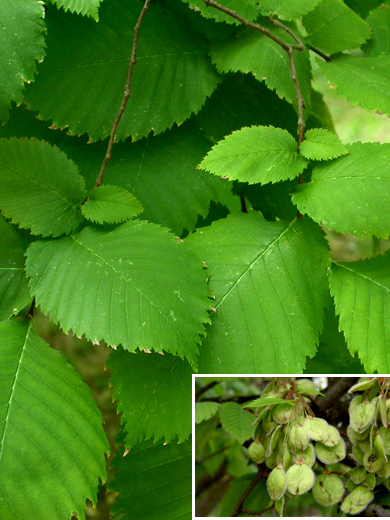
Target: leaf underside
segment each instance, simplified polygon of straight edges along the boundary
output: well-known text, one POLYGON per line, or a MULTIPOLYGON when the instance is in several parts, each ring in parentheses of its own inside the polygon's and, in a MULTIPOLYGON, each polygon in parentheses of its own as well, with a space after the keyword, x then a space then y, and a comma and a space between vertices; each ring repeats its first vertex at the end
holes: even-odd
POLYGON ((215 415, 218 411, 220 407, 219 403, 211 402, 195 402, 195 423, 197 424, 208 420, 215 415))
POLYGON ((330 282, 331 292, 335 300, 336 311, 340 318, 340 327, 343 331, 349 348, 352 354, 357 352, 367 372, 387 373, 390 369, 390 355, 389 351, 390 337, 390 254, 386 252, 383 256, 357 262, 333 264, 330 274, 330 282))
POLYGON ((323 308, 327 300, 327 270, 329 263, 329 253, 321 230, 307 219, 291 222, 266 222, 256 211, 248 214, 233 214, 190 236, 186 240, 192 249, 202 256, 210 271, 210 287, 216 298, 214 305, 216 311, 212 317, 212 324, 200 352, 199 369, 201 373, 284 373, 303 371, 306 356, 312 357, 315 353, 323 317, 323 308))
POLYGON ((198 349, 199 336, 204 330, 202 323, 209 322, 207 311, 209 304, 205 273, 199 260, 165 228, 142 221, 129 221, 111 231, 100 230, 88 227, 76 235, 49 242, 43 241, 34 242, 27 251, 27 273, 30 278, 30 289, 43 310, 67 332, 71 328, 76 335, 84 335, 90 340, 103 340, 112 345, 122 344, 125 349, 132 351, 138 349, 163 350, 187 358, 195 367, 198 349))
POLYGON ((135 354, 119 349, 110 355, 109 365, 113 370, 111 379, 114 389, 114 396, 119 402, 118 409, 122 414, 123 427, 126 434, 126 447, 131 448, 137 443, 153 437, 155 442, 163 438, 165 442, 170 442, 177 437, 178 442, 182 442, 190 435, 192 426, 191 421, 191 368, 187 362, 169 354, 161 355, 153 353, 148 354, 141 352, 135 354))
POLYGON ((65 11, 69 11, 74 12, 78 14, 85 15, 89 16, 93 18, 97 21, 99 17, 98 15, 99 5, 102 0, 49 0, 53 3, 58 7, 62 7, 65 11))
POLYGON ((297 192, 293 196, 293 200, 302 214, 308 214, 313 220, 342 233, 350 232, 359 235, 373 235, 383 238, 389 237, 390 231, 390 214, 389 210, 390 202, 390 144, 368 143, 355 143, 348 146, 349 154, 334 161, 318 164, 313 171, 311 181, 297 188, 297 192))
POLYGON ((253 424, 254 416, 249 412, 241 408, 239 404, 231 402, 222 404, 220 408, 220 417, 221 423, 226 432, 230 434, 238 440, 242 444, 247 440, 251 438, 253 434, 253 424))
MULTIPOLYGON (((143 4, 138 1, 131 1, 125 10, 119 0, 102 3, 99 22, 72 14, 48 9, 46 20, 48 31, 48 53, 44 62, 40 65, 36 82, 27 90, 26 97, 32 109, 37 110, 43 119, 51 119, 60 128, 68 127, 71 134, 88 134, 92 140, 102 139, 110 134, 111 127, 119 108, 131 55, 132 33, 143 4)), ((218 77, 208 60, 207 48, 182 15, 162 9, 159 5, 151 5, 142 27, 139 38, 137 60, 132 79, 132 93, 117 131, 116 140, 122 140, 131 135, 134 140, 146 136, 152 129, 156 135, 173 126, 173 122, 180 124, 194 112, 198 112, 217 84, 218 77)))
POLYGON ((88 497, 95 505, 99 478, 106 479, 104 452, 110 451, 102 425, 102 418, 88 388, 70 365, 33 332, 27 320, 0 323, 1 345, 0 356, 0 518, 22 518, 28 520, 43 518, 58 520, 69 518, 72 512, 76 511, 79 519, 84 519, 85 502, 88 497))
POLYGON ((132 448, 129 454, 124 457, 119 454, 113 464, 119 468, 111 488, 119 493, 112 512, 121 514, 122 520, 148 520, 152 519, 167 520, 191 520, 191 479, 191 460, 192 450, 190 441, 178 445, 173 443, 164 446, 162 442, 154 444, 150 441, 146 441, 132 448))

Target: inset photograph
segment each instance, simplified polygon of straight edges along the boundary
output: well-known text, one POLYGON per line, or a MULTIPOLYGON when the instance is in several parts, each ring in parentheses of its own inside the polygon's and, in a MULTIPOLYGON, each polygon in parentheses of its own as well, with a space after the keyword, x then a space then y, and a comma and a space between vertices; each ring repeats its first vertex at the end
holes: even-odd
POLYGON ((390 376, 301 376, 287 375, 282 377, 260 376, 193 376, 194 423, 193 482, 195 518, 269 517, 390 516, 390 376))

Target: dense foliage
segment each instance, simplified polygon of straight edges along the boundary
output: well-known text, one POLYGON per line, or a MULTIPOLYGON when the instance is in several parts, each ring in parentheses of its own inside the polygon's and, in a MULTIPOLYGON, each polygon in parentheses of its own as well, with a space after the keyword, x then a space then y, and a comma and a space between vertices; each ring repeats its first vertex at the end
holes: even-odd
POLYGON ((145 0, 20 0, 0 2, 0 122, 0 331, 0 517, 28 520, 40 517, 63 520, 75 512, 82 520, 87 497, 95 503, 99 480, 107 480, 105 457, 109 448, 98 409, 85 382, 71 365, 44 341, 35 319, 38 309, 66 332, 112 349, 107 367, 124 430, 117 443, 118 456, 109 463, 110 489, 119 494, 113 512, 125 518, 190 518, 191 373, 215 373, 390 372, 389 335, 390 253, 381 254, 381 241, 390 234, 390 144, 340 142, 322 95, 312 88, 312 68, 325 75, 341 96, 366 109, 390 114, 389 6, 378 1, 330 0, 222 0, 145 0), (353 262, 332 261, 325 229, 373 237, 374 257, 353 262))
POLYGON ((261 516, 275 508, 278 516, 307 516, 310 509, 310 516, 342 516, 357 515, 368 509, 367 516, 389 516, 390 491, 390 423, 389 378, 363 377, 357 383, 355 378, 329 378, 322 395, 311 379, 286 377, 248 379, 216 378, 197 378, 195 410, 196 431, 195 435, 197 492, 197 516, 261 516), (253 399, 260 391, 262 396, 253 399))

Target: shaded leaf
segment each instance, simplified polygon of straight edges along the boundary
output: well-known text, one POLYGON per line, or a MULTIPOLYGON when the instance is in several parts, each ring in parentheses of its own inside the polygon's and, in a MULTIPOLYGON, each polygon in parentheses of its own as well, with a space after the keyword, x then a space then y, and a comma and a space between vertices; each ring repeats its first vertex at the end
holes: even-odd
POLYGON ((304 368, 306 356, 314 356, 323 317, 323 308, 327 300, 327 270, 329 263, 329 253, 321 230, 306 218, 291 222, 266 222, 256 211, 248 214, 230 215, 225 219, 213 223, 210 227, 201 229, 186 239, 192 249, 202 256, 208 267, 210 275, 210 287, 216 298, 214 305, 216 311, 212 317, 212 322, 201 350, 199 369, 201 373, 298 373, 304 368))
POLYGON ((390 337, 390 254, 386 253, 382 256, 363 261, 344 263, 333 263, 330 275, 331 292, 335 300, 336 312, 340 317, 340 327, 343 331, 349 348, 352 354, 358 353, 360 359, 367 373, 385 373, 390 371, 390 355, 389 351, 390 337))
POLYGON ((122 414, 121 419, 126 437, 126 447, 131 448, 137 443, 154 437, 154 442, 164 439, 165 442, 170 442, 177 437, 179 442, 183 442, 191 433, 191 377, 192 371, 187 362, 171 355, 147 354, 141 352, 134 354, 127 352, 121 348, 111 353, 108 364, 113 369, 110 380, 114 389, 114 397, 119 402, 118 409, 122 414))
MULTIPOLYGON (((222 505, 221 516, 230 516, 239 500, 243 494, 255 477, 254 473, 248 474, 233 480, 228 492, 227 492, 222 501, 222 505)), ((262 511, 270 504, 271 500, 266 487, 266 479, 263 479, 258 482, 244 502, 243 507, 252 511, 262 511)))
MULTIPOLYGON (((236 12, 237 14, 246 19, 252 21, 256 19, 259 14, 260 10, 257 0, 221 0, 220 4, 229 9, 236 12)), ((240 24, 240 22, 231 17, 231 16, 216 9, 211 6, 206 6, 203 0, 183 0, 184 2, 189 4, 190 8, 200 12, 205 17, 214 19, 219 22, 225 22, 233 24, 240 24)))
POLYGON ((357 356, 352 357, 345 340, 343 332, 339 330, 339 320, 335 313, 334 303, 332 299, 328 309, 325 309, 323 331, 320 337, 320 343, 318 351, 314 358, 308 360, 307 363, 305 373, 310 374, 338 373, 347 374, 360 374, 365 372, 365 371, 357 356))
POLYGON ((364 18, 368 15, 370 11, 382 4, 382 0, 345 0, 345 4, 346 4, 358 14, 364 18))
POLYGON ((27 273, 30 278, 30 288, 42 310, 46 313, 66 331, 70 329, 77 335, 85 334, 88 340, 103 340, 112 345, 122 344, 125 349, 132 351, 139 349, 164 350, 187 358, 195 367, 198 349, 199 336, 204 330, 203 323, 208 321, 207 310, 209 306, 208 291, 205 281, 206 275, 198 259, 166 229, 156 225, 137 220, 125 223, 111 231, 100 230, 89 227, 84 228, 79 234, 54 241, 36 241, 27 250, 27 273))
MULTIPOLYGON (((296 93, 294 84, 292 80, 288 55, 278 44, 264 35, 252 30, 237 30, 235 36, 225 40, 213 43, 211 49, 212 60, 219 72, 239 71, 252 74, 260 81, 264 81, 268 88, 275 90, 278 96, 285 99, 292 104, 296 104, 296 93)), ((294 51, 295 65, 301 91, 306 107, 310 109, 311 70, 309 54, 307 50, 303 52, 294 51)), ((281 29, 277 29, 265 19, 262 24, 276 36, 288 43, 297 43, 281 29)))
POLYGON ((349 49, 359 48, 370 36, 370 26, 363 20, 341 0, 321 0, 318 6, 302 19, 303 24, 308 33, 308 39, 311 45, 322 52, 328 54, 332 54, 349 49))
POLYGON ((3 189, 0 193, 0 207, 4 215, 22 228, 30 228, 33 235, 56 236, 69 233, 77 227, 82 220, 79 208, 86 196, 83 179, 78 173, 77 166, 58 149, 43 141, 20 139, 1 139, 0 144, 0 152, 2 159, 0 166, 0 180, 3 189))
POLYGON ((6 320, 12 315, 17 313, 32 302, 32 298, 29 291, 27 279, 25 275, 25 259, 24 254, 29 242, 20 234, 16 228, 9 223, 0 215, 0 320, 6 320))
POLYGON ((211 402, 196 402, 195 405, 195 423, 197 424, 206 421, 215 415, 218 411, 220 407, 219 403, 211 402))
POLYGON ((364 108, 368 110, 378 110, 390 116, 390 93, 388 88, 390 63, 390 56, 380 56, 373 58, 358 57, 347 55, 341 55, 333 58, 331 62, 323 62, 318 60, 319 65, 329 82, 336 86, 336 90, 337 94, 348 99, 349 102, 355 105, 359 104, 364 108))
POLYGON ((373 57, 379 56, 383 54, 390 55, 390 8, 389 4, 383 3, 380 7, 372 11, 367 18, 366 22, 370 25, 372 32, 372 37, 364 47, 364 52, 373 57))
POLYGON ((285 129, 295 135, 297 127, 297 115, 290 103, 281 99, 263 83, 256 80, 252 75, 240 73, 229 73, 213 93, 197 116, 197 121, 203 131, 215 141, 219 141, 225 136, 232 132, 246 126, 259 125, 271 125, 285 129))
POLYGON ((228 433, 234 437, 242 444, 252 437, 254 428, 252 424, 255 418, 253 414, 241 408, 239 404, 232 402, 223 403, 220 408, 220 418, 222 426, 225 430, 228 433))
POLYGON ((1 346, 0 357, 0 513, 1 518, 20 518, 31 520, 42 517, 57 520, 68 518, 76 510, 79 519, 84 519, 85 502, 88 497, 96 505, 98 478, 105 479, 106 475, 104 452, 110 451, 102 425, 102 417, 91 396, 90 390, 83 382, 81 378, 59 353, 52 349, 33 332, 27 320, 15 321, 0 323, 1 346))
POLYGON ((313 220, 342 233, 351 232, 358 235, 373 235, 384 238, 390 236, 390 214, 388 210, 390 203, 390 145, 375 143, 355 143, 349 146, 349 155, 342 157, 331 162, 327 162, 316 165, 313 171, 311 181, 297 188, 298 190, 293 196, 293 200, 302 214, 308 214, 313 220))
MULTIPOLYGON (((48 56, 40 67, 36 82, 29 89, 26 96, 32 109, 39 111, 41 119, 50 119, 61 128, 68 126, 71 134, 81 134, 87 132, 92 140, 102 139, 109 135, 121 101, 131 53, 132 31, 142 7, 142 1, 133 1, 124 9, 121 0, 112 0, 102 4, 100 10, 100 20, 97 24, 92 20, 72 14, 49 9, 47 13, 48 41, 48 56)), ((138 43, 137 64, 134 68, 131 96, 117 131, 117 140, 122 140, 131 135, 134 140, 145 136, 153 129, 155 134, 161 133, 175 122, 180 124, 194 112, 198 112, 205 101, 217 85, 218 77, 208 61, 206 45, 192 29, 184 17, 160 6, 152 4, 143 23, 138 43)))
POLYGON ((278 182, 296 177, 303 171, 307 164, 306 160, 299 156, 297 152, 297 143, 290 133, 286 130, 279 128, 260 126, 254 126, 249 128, 243 128, 231 134, 212 148, 200 164, 200 168, 220 176, 227 176, 231 179, 252 184, 259 183, 278 182))
POLYGON ((219 424, 219 414, 216 414, 210 418, 210 419, 195 425, 195 448, 200 449, 207 444, 207 443, 211 438, 213 436, 214 432, 219 424))
POLYGON ((77 12, 75 13, 90 16, 97 21, 99 17, 98 15, 99 5, 102 0, 48 0, 53 3, 58 7, 62 7, 66 11, 77 12))
POLYGON ((6 121, 8 117, 8 112, 11 106, 11 101, 15 101, 18 105, 22 102, 23 96, 24 82, 34 81, 37 61, 42 61, 45 55, 45 42, 44 38, 45 26, 43 19, 44 15, 44 6, 40 0, 18 0, 17 2, 9 1, 0 1, 0 46, 1 50, 0 61, 1 70, 0 77, 0 121, 6 121))
POLYGON ((280 18, 286 20, 293 20, 302 16, 314 9, 320 0, 262 0, 260 3, 261 13, 265 16, 273 15, 276 14, 280 18))
POLYGON ((266 398, 259 398, 254 400, 247 403, 245 403, 245 407, 252 407, 250 408, 257 407, 262 407, 271 405, 276 404, 284 404, 289 401, 284 400, 286 399, 278 398, 270 398, 264 397, 266 398))
POLYGON ((119 493, 112 512, 121 514, 120 519, 125 520, 149 520, 153 518, 161 520, 191 520, 192 499, 191 501, 191 483, 192 479, 191 470, 191 442, 188 441, 179 445, 172 443, 164 446, 162 442, 153 444, 149 440, 134 447, 127 456, 123 457, 119 453, 114 463, 119 469, 111 488, 119 493))
POLYGON ((305 134, 303 143, 301 143, 300 152, 305 158, 312 160, 327 160, 335 158, 348 153, 348 151, 344 146, 336 135, 322 128, 309 129, 305 134))
POLYGON ((81 211, 84 217, 93 222, 100 223, 118 223, 129 219, 137 215, 143 211, 142 207, 133 195, 123 188, 106 184, 93 189, 90 193, 86 203, 82 206, 81 211))

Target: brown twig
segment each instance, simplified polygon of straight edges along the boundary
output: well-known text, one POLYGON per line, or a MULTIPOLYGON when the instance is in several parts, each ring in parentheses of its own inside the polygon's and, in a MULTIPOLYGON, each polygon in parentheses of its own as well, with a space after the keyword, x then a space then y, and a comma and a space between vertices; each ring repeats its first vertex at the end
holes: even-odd
POLYGON ((365 511, 365 515, 368 516, 386 517, 390 517, 390 510, 384 508, 380 505, 379 504, 371 503, 367 508, 365 511))
POLYGON ((241 496, 236 505, 233 511, 230 516, 231 517, 236 517, 242 510, 243 503, 244 503, 246 499, 257 484, 261 480, 263 479, 263 472, 259 471, 256 475, 252 482, 249 485, 241 496))
POLYGON ((358 381, 358 377, 345 377, 341 378, 338 378, 338 381, 328 389, 322 397, 318 397, 315 402, 321 412, 324 412, 333 406, 335 402, 339 400, 343 395, 347 393, 350 388, 358 381))
POLYGON ((258 512, 246 509, 247 508, 242 508, 241 511, 242 513, 249 514, 253 516, 260 516, 269 510, 273 509, 275 507, 275 503, 273 502, 271 505, 261 511, 258 512))
POLYGON ((137 61, 136 57, 139 33, 142 23, 150 4, 150 0, 145 0, 144 4, 134 29, 134 34, 132 46, 131 55, 126 81, 124 89, 124 93, 120 107, 112 127, 106 153, 98 176, 95 183, 94 189, 102 184, 105 170, 108 163, 111 158, 112 150, 118 127, 124 112, 131 93, 131 81, 134 67, 137 61))
POLYGON ((197 402, 201 396, 209 390, 211 389, 218 384, 219 384, 219 381, 212 381, 203 387, 198 390, 195 394, 195 401, 197 402))
MULTIPOLYGON (((300 88, 296 71, 296 67, 293 52, 295 50, 302 52, 305 48, 302 42, 291 29, 279 21, 269 17, 269 20, 277 27, 282 29, 294 39, 297 44, 290 44, 282 40, 273 34, 269 29, 265 28, 258 24, 245 19, 233 11, 220 4, 214 0, 203 0, 206 6, 213 7, 237 20, 243 25, 259 32, 271 39, 283 48, 288 55, 292 79, 295 88, 298 108, 298 152, 303 139, 305 127, 304 114, 304 109, 306 108, 300 88)), ((302 182, 302 178, 300 178, 300 182, 302 182)))

